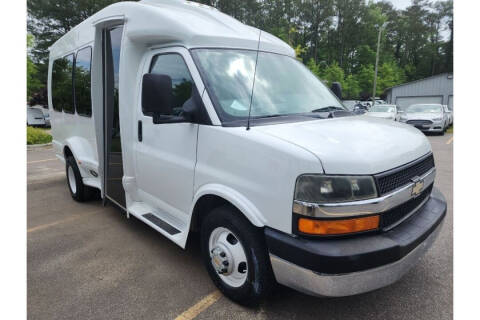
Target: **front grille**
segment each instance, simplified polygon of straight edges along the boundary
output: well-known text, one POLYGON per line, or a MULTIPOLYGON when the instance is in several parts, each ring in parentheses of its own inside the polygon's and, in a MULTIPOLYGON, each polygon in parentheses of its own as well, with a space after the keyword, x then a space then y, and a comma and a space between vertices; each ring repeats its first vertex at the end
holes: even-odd
POLYGON ((392 226, 403 219, 421 204, 432 192, 433 184, 428 187, 419 196, 408 201, 396 207, 385 212, 381 216, 381 225, 380 223, 382 229, 392 226))
POLYGON ((408 119, 407 124, 418 125, 429 125, 433 123, 432 121, 428 120, 409 120, 408 119))
POLYGON ((414 162, 414 163, 376 175, 375 178, 377 182, 379 194, 383 195, 390 192, 411 182, 411 179, 417 176, 420 176, 424 174, 434 167, 434 159, 432 154, 422 160, 414 162))

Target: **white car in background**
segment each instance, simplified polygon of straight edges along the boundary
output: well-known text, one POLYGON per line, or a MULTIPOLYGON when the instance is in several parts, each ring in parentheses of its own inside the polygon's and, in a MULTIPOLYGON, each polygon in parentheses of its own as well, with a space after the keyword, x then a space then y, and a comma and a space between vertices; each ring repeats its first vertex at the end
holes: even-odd
POLYGON ((445 112, 443 106, 440 104, 415 104, 408 107, 405 112, 401 114, 400 121, 411 125, 424 132, 433 132, 440 133, 442 136, 446 130, 448 126, 448 116, 445 112))
POLYGON ((396 105, 381 104, 377 105, 377 104, 370 108, 370 110, 365 114, 368 116, 398 121, 400 117, 396 105))
POLYGON ((444 111, 446 114, 448 118, 448 126, 451 126, 453 123, 453 112, 449 109, 447 105, 443 105, 444 111))
POLYGON ((46 124, 44 115, 42 110, 38 108, 32 107, 27 107, 27 126, 45 126, 46 124))
POLYGON ((358 100, 343 100, 342 103, 349 111, 353 111, 356 105, 360 103, 358 100))

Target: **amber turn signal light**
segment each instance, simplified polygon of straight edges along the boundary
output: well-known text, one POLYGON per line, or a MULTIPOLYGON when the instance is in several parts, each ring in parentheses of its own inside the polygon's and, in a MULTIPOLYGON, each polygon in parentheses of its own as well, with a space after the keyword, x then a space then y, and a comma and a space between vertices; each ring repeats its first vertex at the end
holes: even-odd
POLYGON ((358 218, 335 220, 316 220, 305 218, 299 218, 298 223, 298 230, 304 234, 321 235, 337 235, 360 232, 377 229, 379 225, 379 216, 377 215, 358 218))

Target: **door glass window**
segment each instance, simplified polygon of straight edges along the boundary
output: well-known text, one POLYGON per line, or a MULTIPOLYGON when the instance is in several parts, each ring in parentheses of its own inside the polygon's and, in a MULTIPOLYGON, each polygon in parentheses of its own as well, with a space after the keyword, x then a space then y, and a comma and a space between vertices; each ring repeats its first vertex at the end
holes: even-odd
MULTIPOLYGON (((192 95, 193 81, 189 72, 186 64, 182 57, 178 54, 161 54, 154 57, 151 64, 150 73, 168 75, 172 81, 172 113, 167 115, 178 116, 181 114, 183 105, 192 95)), ((145 115, 151 115, 145 113, 145 115)))
POLYGON ((92 51, 91 47, 87 47, 78 51, 75 62, 75 96, 76 110, 79 115, 90 117, 92 113, 91 100, 91 61, 92 51))
POLYGON ((105 65, 104 72, 105 107, 106 143, 106 161, 107 165, 106 172, 106 195, 118 204, 125 208, 125 192, 122 185, 123 169, 122 147, 121 138, 119 103, 119 73, 121 46, 123 26, 118 26, 105 31, 104 36, 104 61, 105 65))
POLYGON ((56 111, 64 111, 68 113, 74 113, 73 88, 73 60, 74 62, 73 54, 72 54, 65 57, 55 60, 53 64, 52 75, 52 97, 53 109, 56 111))

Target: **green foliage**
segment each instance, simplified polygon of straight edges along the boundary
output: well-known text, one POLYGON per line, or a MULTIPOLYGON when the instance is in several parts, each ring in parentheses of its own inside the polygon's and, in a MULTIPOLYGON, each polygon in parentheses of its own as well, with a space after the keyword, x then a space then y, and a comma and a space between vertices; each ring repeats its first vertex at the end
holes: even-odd
POLYGON ((27 145, 40 144, 50 143, 52 140, 52 136, 42 129, 30 127, 31 126, 27 126, 27 145))
POLYGON ((317 76, 317 77, 321 77, 320 71, 320 67, 315 61, 313 58, 310 58, 308 61, 307 66, 311 72, 317 76))
POLYGON ((361 90, 360 84, 359 83, 355 76, 351 75, 346 76, 344 81, 342 94, 344 99, 356 99, 360 96, 361 90))
MULTIPOLYGON (((32 60, 28 55, 28 51, 27 53, 27 100, 29 100, 32 96, 32 94, 39 90, 43 85, 36 75, 38 75, 38 71, 36 66, 32 60)), ((34 41, 33 37, 31 34, 27 34, 27 50, 33 47, 34 41)))
POLYGON ((337 62, 335 62, 325 68, 321 74, 321 78, 327 81, 328 87, 329 85, 330 87, 333 82, 340 82, 341 85, 344 86, 344 72, 342 68, 340 68, 337 62))
POLYGON ((356 76, 361 92, 361 95, 367 96, 371 96, 371 95, 373 88, 374 70, 374 66, 371 64, 360 67, 360 70, 356 76))
POLYGON ((386 89, 399 84, 405 82, 405 75, 404 71, 400 68, 393 62, 385 62, 379 67, 377 84, 376 93, 377 96, 381 95, 386 89))

